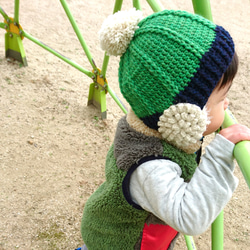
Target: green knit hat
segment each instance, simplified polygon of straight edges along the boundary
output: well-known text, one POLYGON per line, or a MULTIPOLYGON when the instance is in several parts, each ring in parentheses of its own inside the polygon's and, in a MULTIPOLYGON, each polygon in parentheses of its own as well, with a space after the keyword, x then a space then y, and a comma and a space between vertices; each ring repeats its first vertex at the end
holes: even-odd
POLYGON ((149 127, 157 130, 159 118, 163 113, 167 109, 172 105, 180 103, 187 103, 194 104, 203 109, 211 93, 231 62, 234 54, 234 44, 231 37, 228 32, 221 27, 200 16, 183 11, 165 10, 160 12, 152 14, 138 23, 138 27, 131 36, 131 41, 121 57, 119 71, 119 81, 121 92, 130 105, 135 114, 149 127))

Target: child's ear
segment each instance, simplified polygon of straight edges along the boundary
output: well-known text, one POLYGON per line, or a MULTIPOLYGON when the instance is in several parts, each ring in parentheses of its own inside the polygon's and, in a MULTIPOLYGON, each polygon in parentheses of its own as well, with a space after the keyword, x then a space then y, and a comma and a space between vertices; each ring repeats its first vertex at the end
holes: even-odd
POLYGON ((167 141, 173 145, 179 148, 186 148, 192 145, 197 143, 202 137, 204 133, 209 122, 206 109, 201 110, 201 108, 196 105, 187 103, 178 103, 180 104, 170 106, 169 108, 165 110, 162 116, 160 116, 158 124, 159 128, 158 130, 161 134, 163 139, 167 141))

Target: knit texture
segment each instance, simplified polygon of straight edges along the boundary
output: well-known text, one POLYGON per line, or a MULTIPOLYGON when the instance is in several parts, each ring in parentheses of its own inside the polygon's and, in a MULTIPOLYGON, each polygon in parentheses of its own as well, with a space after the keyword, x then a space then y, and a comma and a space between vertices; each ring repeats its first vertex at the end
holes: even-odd
MULTIPOLYGON (((148 212, 141 210, 135 208, 127 202, 123 194, 122 188, 122 184, 128 170, 127 163, 121 159, 126 159, 119 154, 127 155, 128 161, 132 164, 138 162, 142 156, 137 153, 140 152, 140 145, 148 146, 149 150, 144 152, 143 156, 161 155, 179 164, 182 170, 182 176, 185 181, 189 181, 197 165, 195 159, 195 155, 189 155, 161 140, 157 139, 160 145, 154 141, 155 147, 152 147, 150 140, 145 141, 145 136, 129 127, 124 116, 120 121, 118 125, 118 132, 116 135, 115 142, 111 147, 107 155, 105 168, 106 180, 91 196, 86 203, 84 209, 81 228, 82 237, 89 250, 104 249, 119 249, 123 250, 134 249, 137 244, 140 240, 141 235, 145 222, 149 223, 149 218, 154 216, 148 212), (131 146, 131 138, 136 138, 131 146), (118 166, 116 158, 120 159, 118 166)), ((151 222, 156 221, 161 224, 166 224, 159 220, 155 220, 151 218, 151 222)), ((151 137, 152 141, 157 138, 151 137)))
POLYGON ((189 103, 194 104, 202 109, 216 85, 231 62, 234 52, 234 45, 232 39, 227 31, 204 18, 184 11, 174 11, 164 10, 164 11, 156 13, 144 19, 138 24, 139 28, 135 32, 133 38, 126 51, 120 59, 119 76, 120 89, 123 95, 130 105, 137 116, 149 127, 156 130, 160 127, 157 124, 161 115, 167 109, 172 105, 180 103, 189 103))

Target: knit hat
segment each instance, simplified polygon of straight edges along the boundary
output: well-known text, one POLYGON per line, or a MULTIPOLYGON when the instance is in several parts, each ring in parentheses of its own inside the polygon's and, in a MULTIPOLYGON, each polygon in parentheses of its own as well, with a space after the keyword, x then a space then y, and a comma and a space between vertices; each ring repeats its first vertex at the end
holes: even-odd
POLYGON ((223 27, 219 26, 200 16, 183 11, 166 10, 152 14, 139 22, 141 15, 134 9, 119 17, 119 12, 104 23, 100 32, 101 46, 110 55, 121 55, 119 69, 119 81, 121 92, 138 118, 149 128, 160 131, 166 138, 171 135, 173 130, 172 126, 181 123, 176 131, 183 130, 183 141, 187 135, 186 131, 200 130, 195 136, 191 135, 193 141, 199 139, 206 128, 208 121, 204 107, 213 90, 231 62, 234 54, 234 44, 230 35, 223 27), (120 29, 114 27, 118 20, 120 29), (134 26, 130 29, 131 21, 134 26), (107 36, 111 41, 107 41, 107 36), (166 134, 166 130, 171 131, 166 134), (123 47, 118 49, 119 45, 123 47), (127 15, 127 19, 123 17, 127 15))

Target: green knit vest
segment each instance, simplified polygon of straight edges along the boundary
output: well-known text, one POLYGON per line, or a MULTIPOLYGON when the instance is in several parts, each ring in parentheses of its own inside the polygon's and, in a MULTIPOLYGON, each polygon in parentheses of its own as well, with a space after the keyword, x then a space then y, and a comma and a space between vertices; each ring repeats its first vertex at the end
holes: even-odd
MULTIPOLYGON (((122 190, 122 183, 128 171, 122 170, 117 168, 116 161, 114 157, 114 145, 112 145, 107 155, 105 172, 106 176, 106 180, 91 196, 86 203, 84 209, 81 228, 82 237, 89 250, 105 249, 110 250, 132 250, 140 238, 145 222, 150 213, 146 211, 137 209, 128 203, 124 197, 122 190)), ((163 150, 163 155, 180 165, 182 172, 182 177, 187 181, 190 179, 194 172, 197 165, 195 159, 195 155, 189 155, 180 150, 179 150, 163 141, 162 140, 163 150)))

